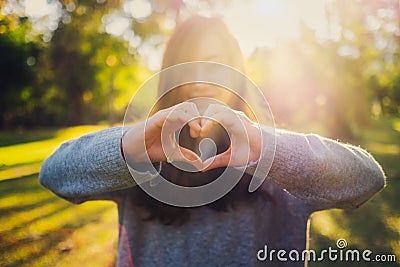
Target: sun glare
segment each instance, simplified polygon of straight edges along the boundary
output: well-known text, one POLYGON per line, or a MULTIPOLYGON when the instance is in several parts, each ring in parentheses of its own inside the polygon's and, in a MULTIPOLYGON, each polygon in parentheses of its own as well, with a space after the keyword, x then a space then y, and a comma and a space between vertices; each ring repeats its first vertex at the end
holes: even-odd
POLYGON ((132 1, 128 1, 124 3, 124 8, 125 12, 131 14, 133 18, 138 19, 143 19, 151 15, 152 9, 150 2, 145 0, 134 0, 132 1))
POLYGON ((26 0, 24 3, 25 7, 25 11, 28 16, 35 18, 39 18, 48 15, 53 12, 54 5, 50 4, 47 0, 42 0, 32 1, 26 0))
POLYGON ((283 14, 284 10, 284 2, 280 0, 269 0, 265 1, 259 0, 254 3, 259 5, 259 9, 263 11, 262 12, 270 16, 279 16, 283 14))
POLYGON ((302 1, 284 0, 258 0, 244 1, 236 0, 228 7, 220 12, 238 40, 244 53, 248 56, 256 47, 274 47, 279 40, 290 40, 299 38, 299 29, 301 20, 310 27, 322 31, 326 24, 325 9, 325 0, 306 0, 302 1))
MULTIPOLYGON (((209 6, 202 7, 198 1, 185 1, 190 12, 190 4, 198 7, 193 9, 211 15, 217 15, 222 17, 239 43, 245 56, 249 56, 257 47, 275 47, 283 40, 297 40, 300 36, 300 22, 304 23, 309 27, 316 30, 316 38, 321 41, 340 38, 340 29, 332 25, 328 26, 325 11, 326 0, 304 0, 300 1, 292 0, 231 0, 228 5, 222 4, 216 5, 214 9, 209 6)), ((137 43, 137 38, 130 28, 133 20, 142 20, 151 15, 152 9, 149 0, 127 0, 123 2, 122 10, 104 15, 103 21, 106 32, 115 36, 120 36, 131 43, 137 43)), ((22 2, 27 16, 32 18, 34 28, 39 32, 50 32, 56 29, 61 15, 61 7, 58 1, 49 2, 45 0, 26 0, 22 2)), ((343 48, 339 53, 346 55, 354 52, 347 48, 343 48)), ((173 27, 170 21, 168 27, 173 27)), ((52 34, 47 34, 47 40, 52 34)))

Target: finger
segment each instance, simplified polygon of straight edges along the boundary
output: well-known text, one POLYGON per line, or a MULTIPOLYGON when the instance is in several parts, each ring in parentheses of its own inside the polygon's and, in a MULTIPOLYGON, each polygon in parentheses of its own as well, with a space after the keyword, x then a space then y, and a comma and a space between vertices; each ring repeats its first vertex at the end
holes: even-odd
POLYGON ((205 111, 201 119, 201 126, 203 127, 209 123, 210 117, 216 113, 221 109, 218 104, 210 104, 205 111))
POLYGON ((208 136, 211 130, 217 123, 217 122, 211 119, 207 118, 203 118, 202 121, 201 128, 199 132, 200 137, 204 138, 208 136))
MULTIPOLYGON (((162 145, 162 150, 164 154, 164 160, 176 166, 180 162, 188 163, 192 165, 198 170, 200 170, 203 166, 203 164, 199 156, 194 152, 188 149, 182 147, 176 142, 175 138, 171 135, 167 137, 164 138, 170 138, 168 139, 164 139, 162 145)), ((188 169, 185 166, 184 169, 188 169)))
POLYGON ((185 123, 188 122, 188 124, 192 127, 197 126, 195 127, 200 127, 200 120, 198 119, 193 119, 196 118, 200 118, 200 114, 195 103, 191 102, 183 102, 181 108, 182 109, 184 114, 187 114, 190 119, 186 121, 184 121, 185 123))
POLYGON ((179 146, 177 142, 173 133, 168 133, 164 132, 164 127, 163 130, 161 134, 161 142, 162 150, 164 154, 166 159, 171 159, 175 158, 176 151, 178 150, 179 146))
POLYGON ((200 136, 201 129, 200 120, 201 119, 195 119, 190 121, 189 120, 188 124, 190 131, 190 135, 192 138, 196 138, 200 136))
POLYGON ((203 163, 199 156, 197 154, 190 150, 182 147, 179 147, 179 153, 178 153, 174 156, 177 158, 171 158, 175 161, 179 161, 189 163, 194 166, 197 170, 201 170, 203 167, 203 163))
POLYGON ((225 167, 228 166, 230 161, 231 155, 231 151, 229 148, 228 150, 220 154, 206 160, 203 164, 203 169, 200 171, 204 172, 215 168, 221 167, 225 167))
POLYGON ((249 156, 249 142, 248 137, 244 123, 241 118, 241 117, 245 115, 228 107, 218 104, 214 104, 209 106, 209 107, 204 114, 208 118, 203 118, 202 130, 200 136, 207 135, 211 129, 213 124, 218 123, 229 133, 231 140, 231 146, 229 150, 222 154, 217 156, 211 161, 205 162, 203 168, 207 169, 231 165, 231 166, 246 164, 249 156))
POLYGON ((244 126, 241 117, 246 115, 242 113, 234 110, 229 107, 219 104, 211 104, 207 109, 203 115, 202 122, 202 129, 200 134, 206 135, 212 127, 212 125, 218 122, 220 124, 229 132, 242 133, 244 130, 244 126), (212 124, 210 120, 214 122, 212 124))
POLYGON ((200 134, 201 127, 200 122, 200 114, 195 103, 191 102, 183 102, 175 112, 177 112, 179 122, 180 122, 179 128, 186 124, 187 123, 189 127, 190 131, 190 136, 193 138, 197 138, 200 134))
POLYGON ((168 110, 169 113, 166 118, 165 123, 163 127, 168 127, 170 131, 175 131, 181 128, 186 124, 188 124, 191 130, 191 134, 196 137, 200 132, 201 129, 199 117, 201 116, 195 104, 191 102, 184 102, 173 107, 168 110))
POLYGON ((201 128, 199 124, 195 125, 197 124, 192 125, 194 124, 189 124, 190 134, 190 135, 192 138, 196 138, 200 136, 200 134, 201 128))
POLYGON ((218 104, 210 104, 207 108, 202 117, 200 123, 201 123, 201 127, 200 136, 204 138, 205 137, 207 137, 212 128, 219 122, 213 119, 216 114, 220 112, 225 110, 225 106, 218 104))

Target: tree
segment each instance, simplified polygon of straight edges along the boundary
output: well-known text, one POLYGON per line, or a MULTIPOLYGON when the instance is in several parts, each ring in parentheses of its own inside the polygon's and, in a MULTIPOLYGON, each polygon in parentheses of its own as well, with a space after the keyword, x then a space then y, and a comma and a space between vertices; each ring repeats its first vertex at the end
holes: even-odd
POLYGON ((1 76, 0 99, 0 114, 1 112, 0 125, 1 128, 8 128, 19 119, 23 122, 29 122, 23 117, 28 117, 35 103, 30 103, 30 98, 32 94, 32 84, 34 84, 35 78, 34 73, 31 67, 35 61, 35 57, 39 51, 38 47, 32 42, 25 42, 25 35, 27 26, 23 17, 18 20, 19 27, 15 27, 15 22, 4 17, 0 17, 0 70, 1 76))
MULTIPOLYGON (((74 0, 54 0, 49 2, 55 7, 53 17, 48 14, 40 18, 33 18, 24 13, 25 1, 0 1, 0 7, 6 16, 0 15, 0 41, 4 46, 1 52, 3 65, 11 66, 6 60, 19 65, 12 68, 3 68, 1 80, 13 79, 2 87, 2 120, 8 124, 79 124, 121 117, 134 89, 159 66, 149 63, 154 55, 160 56, 163 45, 176 24, 189 14, 194 14, 236 3, 230 0, 200 0, 196 2, 179 0, 114 0, 110 1, 74 0), (36 23, 49 21, 51 17, 51 23, 38 28, 36 23)), ((327 1, 326 12, 329 24, 327 31, 330 35, 337 28, 339 38, 322 38, 307 26, 301 25, 303 37, 300 41, 281 42, 276 49, 259 49, 249 61, 250 69, 258 68, 259 83, 266 88, 268 93, 285 93, 285 101, 276 104, 277 116, 281 122, 301 124, 305 122, 314 121, 328 125, 334 137, 353 136, 368 118, 370 106, 374 106, 374 116, 399 114, 399 87, 400 65, 396 64, 399 58, 399 51, 398 1, 392 0, 350 2, 342 0, 327 1), (286 66, 272 65, 271 57, 277 58, 285 54, 297 58, 297 62, 287 62, 286 66), (352 98, 358 98, 355 106, 352 98)))

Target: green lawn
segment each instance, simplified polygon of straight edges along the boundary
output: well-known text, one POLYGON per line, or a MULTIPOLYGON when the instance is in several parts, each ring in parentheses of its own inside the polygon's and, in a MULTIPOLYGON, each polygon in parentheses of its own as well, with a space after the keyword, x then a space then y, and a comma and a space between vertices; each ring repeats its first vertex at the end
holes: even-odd
POLYGON ((114 203, 103 201, 97 201, 85 203, 81 205, 73 205, 59 198, 38 184, 38 174, 41 162, 65 140, 76 137, 86 133, 104 128, 104 126, 81 126, 57 130, 40 130, 27 133, 20 132, 0 134, 1 143, 0 154, 0 266, 113 266, 116 258, 117 230, 117 213, 114 203), (13 145, 4 146, 8 142, 13 145), (24 144, 23 139, 29 140, 24 144))
MULTIPOLYGON (((37 178, 41 163, 62 141, 93 131, 101 129, 106 126, 82 126, 60 129, 48 129, 24 132, 0 133, 0 266, 113 266, 115 262, 117 238, 117 214, 114 203, 103 201, 88 202, 81 205, 73 205, 57 197, 39 185, 37 178)), ((368 249, 375 253, 396 254, 397 263, 386 263, 378 266, 400 266, 400 210, 399 206, 400 194, 400 119, 389 119, 376 122, 371 128, 363 130, 359 143, 374 155, 382 165, 388 177, 387 187, 362 207, 352 211, 332 210, 315 213, 311 219, 311 230, 310 249, 321 250, 330 247, 336 249, 336 239, 345 238, 348 243, 348 248, 361 250, 368 249)), ((367 264, 338 262, 324 263, 311 263, 310 266, 367 266, 367 264)))

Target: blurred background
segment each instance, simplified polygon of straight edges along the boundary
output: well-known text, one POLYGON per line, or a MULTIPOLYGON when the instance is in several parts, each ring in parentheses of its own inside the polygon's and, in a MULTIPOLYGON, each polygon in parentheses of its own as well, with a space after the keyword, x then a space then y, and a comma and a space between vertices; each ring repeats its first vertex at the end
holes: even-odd
MULTIPOLYGON (((311 218, 310 248, 318 251, 331 247, 336 248, 336 239, 345 238, 349 249, 371 250, 376 254, 395 254, 398 262, 382 263, 376 266, 400 266, 400 1, 396 0, 247 0, 8 0, 0 1, 0 266, 111 266, 115 264, 117 237, 117 212, 113 203, 98 201, 75 206, 58 198, 40 186, 37 179, 42 161, 65 140, 121 123, 127 105, 136 89, 148 78, 160 69, 161 59, 165 43, 179 21, 196 14, 222 17, 238 40, 246 58, 248 76, 257 83, 269 102, 278 127, 306 133, 313 132, 366 148, 382 164, 387 176, 387 187, 361 208, 349 211, 333 210, 314 213, 311 218)), ((310 263, 310 266, 363 266, 367 263, 336 262, 310 263)))

